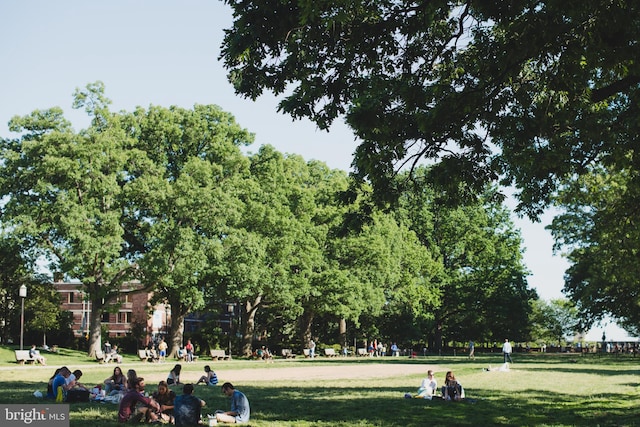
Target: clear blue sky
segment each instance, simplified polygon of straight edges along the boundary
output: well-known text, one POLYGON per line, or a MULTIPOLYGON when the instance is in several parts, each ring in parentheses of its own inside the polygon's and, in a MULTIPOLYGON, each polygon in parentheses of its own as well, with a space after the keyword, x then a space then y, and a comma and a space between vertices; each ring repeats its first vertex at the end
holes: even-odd
MULTIPOLYGON (((337 122, 328 133, 318 130, 308 121, 294 121, 277 112, 277 99, 268 93, 255 102, 235 96, 218 59, 223 30, 232 23, 231 10, 219 0, 138 0, 134 1, 116 0, 105 2, 78 0, 21 0, 0 2, 0 137, 10 137, 6 124, 13 115, 25 115, 34 110, 60 106, 78 130, 88 123, 83 111, 71 110, 72 94, 76 88, 98 80, 105 82, 107 96, 113 101, 112 110, 131 110, 137 106, 147 107, 151 105, 191 107, 195 104, 216 104, 234 115, 240 124, 256 134, 256 144, 248 149, 255 152, 260 145, 271 144, 282 152, 301 154, 306 160, 315 159, 326 162, 330 167, 349 170, 356 142, 348 127, 337 122)), ((543 299, 562 298, 563 274, 568 265, 564 259, 552 254, 552 238, 544 228, 551 218, 548 214, 541 223, 533 224, 527 220, 514 219, 525 240, 525 261, 532 274, 528 281, 543 299)), ((625 334, 617 328, 610 326, 604 328, 611 337, 625 334)), ((596 327, 590 336, 600 338, 603 329, 596 327)))

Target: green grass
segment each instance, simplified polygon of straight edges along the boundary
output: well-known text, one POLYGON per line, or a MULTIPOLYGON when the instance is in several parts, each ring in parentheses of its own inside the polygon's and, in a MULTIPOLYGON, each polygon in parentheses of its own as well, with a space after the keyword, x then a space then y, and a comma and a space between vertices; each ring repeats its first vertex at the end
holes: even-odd
MULTIPOLYGON (((481 355, 472 362, 463 357, 427 357, 414 360, 391 358, 357 358, 312 361, 299 359, 271 364, 240 360, 210 363, 219 373, 231 369, 280 368, 290 366, 303 366, 376 363, 393 364, 439 365, 436 377, 442 384, 445 369, 452 369, 465 388, 468 401, 460 403, 402 398, 405 392, 415 392, 423 375, 409 374, 392 378, 324 380, 302 378, 291 381, 263 381, 258 378, 235 385, 249 397, 252 407, 252 426, 259 426, 481 426, 640 426, 640 410, 638 390, 639 358, 590 355, 585 357, 547 354, 525 355, 515 354, 511 372, 483 372, 481 368, 502 363, 500 355, 481 355)), ((114 365, 99 365, 81 353, 62 349, 59 355, 47 355, 48 367, 19 366, 15 362, 12 349, 0 347, 0 403, 43 403, 33 396, 33 390, 46 390, 46 382, 56 367, 63 365, 84 370, 83 382, 88 385, 98 384, 111 373, 114 365)), ((71 426, 116 426, 117 406, 112 404, 71 404, 71 426)), ((164 364, 143 364, 133 356, 126 356, 121 368, 125 371, 132 367, 142 376, 162 379, 172 365, 172 361, 164 364)), ((199 386, 195 394, 207 401, 204 413, 228 407, 228 401, 217 388, 199 386)), ((201 375, 204 361, 183 365, 183 378, 196 379, 201 375)))

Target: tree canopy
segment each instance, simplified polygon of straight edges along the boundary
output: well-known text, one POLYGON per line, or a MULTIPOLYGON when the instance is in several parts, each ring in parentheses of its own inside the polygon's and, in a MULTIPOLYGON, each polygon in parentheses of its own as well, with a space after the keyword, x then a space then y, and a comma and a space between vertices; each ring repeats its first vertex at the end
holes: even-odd
MULTIPOLYGON (((123 283, 136 279, 141 283, 138 289, 153 292, 152 302, 169 303, 171 314, 170 342, 174 350, 183 343, 183 320, 188 313, 210 318, 223 306, 241 307, 235 332, 242 334, 241 352, 250 356, 255 342, 273 336, 302 348, 313 337, 341 345, 360 338, 395 340, 408 346, 434 336, 437 343, 467 339, 471 333, 478 341, 508 332, 511 337, 526 336, 526 318, 534 293, 527 289, 518 233, 513 229, 506 210, 488 186, 479 202, 461 207, 448 206, 435 188, 426 185, 421 193, 405 192, 395 212, 375 208, 370 185, 352 186, 352 199, 341 197, 351 184, 348 175, 316 161, 307 162, 298 155, 284 155, 267 144, 254 154, 244 155, 239 148, 253 137, 217 106, 196 106, 192 109, 154 107, 112 113, 101 83, 94 83, 75 93, 75 106, 84 107, 93 120, 88 128, 75 132, 57 107, 13 119, 9 125, 21 135, 0 141, 0 182, 5 203, 2 212, 3 226, 11 237, 4 250, 45 257, 53 271, 80 280, 91 306, 89 353, 100 348, 102 314, 116 309, 123 283), (363 211, 370 221, 358 220, 363 211), (347 321, 356 327, 347 333, 347 321)), ((6 276, 7 299, 14 293, 22 269, 6 276)), ((47 334, 50 323, 30 322, 30 328, 47 334)), ((41 312, 48 312, 58 304, 50 297, 52 304, 38 303, 41 312)), ((16 269, 22 261, 16 256, 6 262, 16 269)), ((428 175, 432 168, 420 167, 416 176, 428 175)), ((46 285, 38 302, 48 299, 46 285)))
POLYGON ((571 264, 565 275, 565 292, 578 306, 582 328, 586 329, 593 324, 611 317, 617 320, 628 332, 640 333, 640 296, 637 281, 640 271, 638 260, 640 249, 640 226, 637 220, 637 213, 640 200, 640 176, 636 165, 630 165, 627 169, 617 172, 603 166, 590 168, 590 173, 577 179, 569 180, 555 200, 562 213, 557 216, 549 227, 556 241, 555 249, 564 251, 571 264))
POLYGON ((360 141, 354 160, 357 177, 371 181, 379 201, 394 199, 403 189, 393 178, 403 168, 412 169, 425 159, 436 164, 424 177, 458 200, 481 193, 485 183, 498 180, 518 188, 519 209, 533 218, 538 217, 557 188, 559 178, 585 172, 585 166, 598 160, 614 164, 633 147, 638 130, 639 64, 640 4, 626 0, 590 0, 571 3, 561 0, 496 2, 492 1, 320 1, 226 0, 234 12, 234 24, 226 31, 221 55, 237 93, 255 99, 267 90, 283 96, 278 109, 296 118, 307 117, 324 129, 342 115, 360 141))

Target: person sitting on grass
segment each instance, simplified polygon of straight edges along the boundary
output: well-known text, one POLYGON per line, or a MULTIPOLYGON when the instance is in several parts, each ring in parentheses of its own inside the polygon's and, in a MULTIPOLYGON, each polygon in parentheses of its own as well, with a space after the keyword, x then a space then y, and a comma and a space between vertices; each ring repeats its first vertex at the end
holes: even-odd
POLYGON ((80 370, 74 370, 66 379, 66 385, 65 389, 68 390, 74 389, 87 390, 87 388, 81 383, 79 381, 83 374, 84 373, 80 370))
POLYGON ((200 424, 201 418, 201 408, 206 405, 205 401, 193 396, 193 392, 194 388, 193 384, 185 384, 183 388, 183 394, 176 397, 174 401, 174 417, 176 426, 194 426, 200 424))
POLYGON ((168 376, 166 381, 169 386, 174 385, 180 384, 180 378, 181 368, 182 368, 181 364, 176 364, 170 372, 168 376))
POLYGON ((66 389, 66 380, 71 374, 70 370, 65 366, 55 370, 54 376, 50 380, 50 387, 48 384, 47 398, 58 400, 62 401, 64 393, 66 389), (58 399, 58 395, 62 393, 62 394, 58 399))
POLYGON ((250 407, 248 399, 242 392, 235 390, 233 384, 227 382, 222 385, 222 391, 226 396, 231 397, 231 410, 226 412, 220 411, 216 411, 216 418, 218 422, 227 423, 245 423, 249 422, 250 416, 250 407))
POLYGON ((453 372, 449 371, 446 373, 444 385, 442 388, 443 399, 447 401, 458 401, 462 400, 463 396, 463 389, 461 385, 457 380, 453 372))
POLYGON ((174 403, 176 396, 175 392, 169 389, 168 384, 164 381, 160 381, 158 385, 157 391, 153 392, 152 397, 158 404, 160 404, 161 409, 159 414, 163 420, 168 422, 173 423, 173 417, 174 403))
POLYGON ((209 365, 205 365, 207 366, 204 366, 205 375, 201 376, 199 380, 197 381, 196 385, 200 384, 202 382, 206 384, 206 385, 215 386, 218 384, 218 379, 216 373, 212 370, 211 369, 209 365))
POLYGON ((104 380, 105 388, 106 393, 109 394, 113 392, 119 393, 125 391, 127 387, 126 386, 127 380, 120 367, 114 367, 112 375, 104 380))
POLYGON ((144 418, 146 422, 159 422, 159 416, 157 415, 161 410, 160 405, 151 398, 144 395, 144 389, 145 385, 144 378, 140 377, 136 379, 132 389, 129 389, 120 402, 118 414, 118 423, 135 422, 139 422, 144 418))
POLYGON ((433 370, 427 370, 427 377, 423 379, 421 384, 418 390, 418 395, 415 397, 427 399, 431 399, 435 393, 437 389, 437 381, 434 376, 433 370))
POLYGON ((135 382, 137 378, 137 372, 133 369, 129 369, 127 372, 126 385, 126 389, 127 391, 133 389, 134 389, 135 382))

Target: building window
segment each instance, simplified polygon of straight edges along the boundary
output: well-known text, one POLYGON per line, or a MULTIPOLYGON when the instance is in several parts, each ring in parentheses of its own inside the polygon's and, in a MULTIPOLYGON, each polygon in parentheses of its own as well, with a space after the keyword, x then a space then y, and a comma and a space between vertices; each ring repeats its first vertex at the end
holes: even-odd
POLYGON ((102 317, 101 322, 104 323, 109 323, 110 321, 110 313, 106 312, 104 312, 103 314, 102 312, 102 317))
POLYGON ((73 303, 74 301, 74 292, 69 292, 68 295, 68 303, 73 303))
POLYGON ((130 312, 119 312, 118 315, 118 323, 131 323, 131 317, 132 313, 130 312))
POLYGON ((122 294, 117 297, 117 302, 124 304, 129 303, 130 303, 130 298, 128 293, 124 293, 126 294, 122 294))

